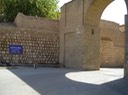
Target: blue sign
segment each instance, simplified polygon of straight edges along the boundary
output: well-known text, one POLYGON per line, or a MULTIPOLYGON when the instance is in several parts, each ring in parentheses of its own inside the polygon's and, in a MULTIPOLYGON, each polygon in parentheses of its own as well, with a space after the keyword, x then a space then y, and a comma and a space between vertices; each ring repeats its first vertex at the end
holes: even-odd
POLYGON ((22 54, 23 50, 23 46, 21 45, 9 45, 9 53, 12 54, 20 54, 18 55, 22 54))

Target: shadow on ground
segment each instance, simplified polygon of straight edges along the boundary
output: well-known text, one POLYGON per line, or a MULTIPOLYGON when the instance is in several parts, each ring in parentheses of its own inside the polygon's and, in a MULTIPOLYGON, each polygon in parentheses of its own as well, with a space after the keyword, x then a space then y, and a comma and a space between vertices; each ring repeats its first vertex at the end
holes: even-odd
POLYGON ((88 83, 84 83, 73 81, 69 79, 65 76, 66 73, 73 72, 78 72, 75 70, 66 69, 54 68, 40 68, 36 69, 30 68, 20 68, 18 69, 9 69, 11 72, 17 76, 31 87, 39 93, 41 94, 39 95, 128 95, 128 79, 126 78, 124 78, 113 81, 99 85, 90 84, 88 83))

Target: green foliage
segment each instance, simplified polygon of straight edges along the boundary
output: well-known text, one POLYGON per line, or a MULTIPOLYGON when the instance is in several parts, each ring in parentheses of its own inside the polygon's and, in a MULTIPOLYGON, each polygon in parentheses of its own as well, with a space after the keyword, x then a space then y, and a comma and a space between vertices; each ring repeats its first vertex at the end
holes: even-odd
POLYGON ((59 13, 57 4, 58 2, 58 0, 0 0, 0 15, 1 13, 0 17, 3 18, 3 21, 14 21, 14 19, 19 12, 24 13, 26 15, 36 16, 50 18, 54 19, 58 19, 59 13))
POLYGON ((0 1, 0 22, 2 22, 4 18, 3 15, 3 5, 1 0, 0 1))

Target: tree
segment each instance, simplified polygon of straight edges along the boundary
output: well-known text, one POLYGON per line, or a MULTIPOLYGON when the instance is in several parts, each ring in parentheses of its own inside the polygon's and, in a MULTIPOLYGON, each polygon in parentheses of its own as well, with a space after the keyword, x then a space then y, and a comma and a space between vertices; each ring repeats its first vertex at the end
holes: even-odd
POLYGON ((0 1, 0 22, 2 22, 4 18, 3 13, 3 5, 1 0, 0 1))
POLYGON ((59 14, 57 5, 58 1, 59 0, 37 0, 37 7, 42 10, 40 11, 45 14, 42 14, 46 17, 51 18, 57 18, 58 14, 59 14))
POLYGON ((26 15, 36 16, 49 18, 56 19, 57 19, 59 14, 58 5, 57 7, 58 0, 1 0, 2 8, 3 9, 2 13, 4 17, 4 20, 9 21, 14 21, 14 19, 19 12, 24 13, 26 15))

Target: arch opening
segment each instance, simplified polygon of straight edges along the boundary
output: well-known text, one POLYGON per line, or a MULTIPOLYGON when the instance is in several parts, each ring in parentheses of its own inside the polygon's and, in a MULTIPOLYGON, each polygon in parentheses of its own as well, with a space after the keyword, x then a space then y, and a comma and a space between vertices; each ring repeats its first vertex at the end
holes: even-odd
MULTIPOLYGON (((79 0, 73 0, 73 1, 68 3, 62 7, 61 14, 61 21, 60 19, 61 27, 60 25, 61 29, 60 37, 61 35, 60 43, 62 43, 60 46, 60 64, 64 65, 67 67, 73 67, 77 68, 78 67, 83 69, 84 70, 99 70, 100 66, 100 43, 101 39, 100 34, 100 27, 99 27, 101 19, 101 16, 103 12, 108 5, 114 1, 112 0, 79 0), (78 30, 80 30, 79 36, 78 34, 78 30), (77 10, 77 14, 76 12, 77 10)), ((125 20, 128 24, 128 19, 126 19, 127 16, 126 15, 125 20)), ((128 45, 125 45, 125 53, 126 51, 126 47, 127 49, 128 45)), ((127 0, 126 0, 126 6, 128 2, 127 0)), ((127 32, 128 29, 126 28, 125 28, 127 32)), ((126 55, 125 57, 125 62, 126 60, 126 55)), ((108 39, 109 41, 112 39, 108 39)), ((126 34, 125 37, 126 39, 126 34)), ((124 66, 127 67, 128 67, 128 66, 124 66)), ((126 42, 126 40, 124 41, 126 42)), ((126 44, 128 43, 124 43, 126 44)), ((126 71, 128 71, 127 69, 126 71)))
POLYGON ((125 44, 125 29, 124 18, 124 14, 126 14, 126 5, 124 1, 120 0, 116 0, 114 1, 108 5, 104 11, 103 12, 102 17, 101 15, 100 28, 101 35, 100 39, 101 37, 100 41, 101 39, 100 47, 101 45, 100 52, 100 56, 101 54, 100 59, 101 59, 100 62, 100 66, 103 67, 120 68, 124 67, 124 62, 125 58, 124 60, 125 44), (120 4, 118 3, 122 4, 123 5, 119 5, 120 4), (116 7, 117 5, 119 6, 117 7, 116 7), (117 13, 117 18, 116 16, 117 13), (119 10, 120 8, 120 12, 119 10))

